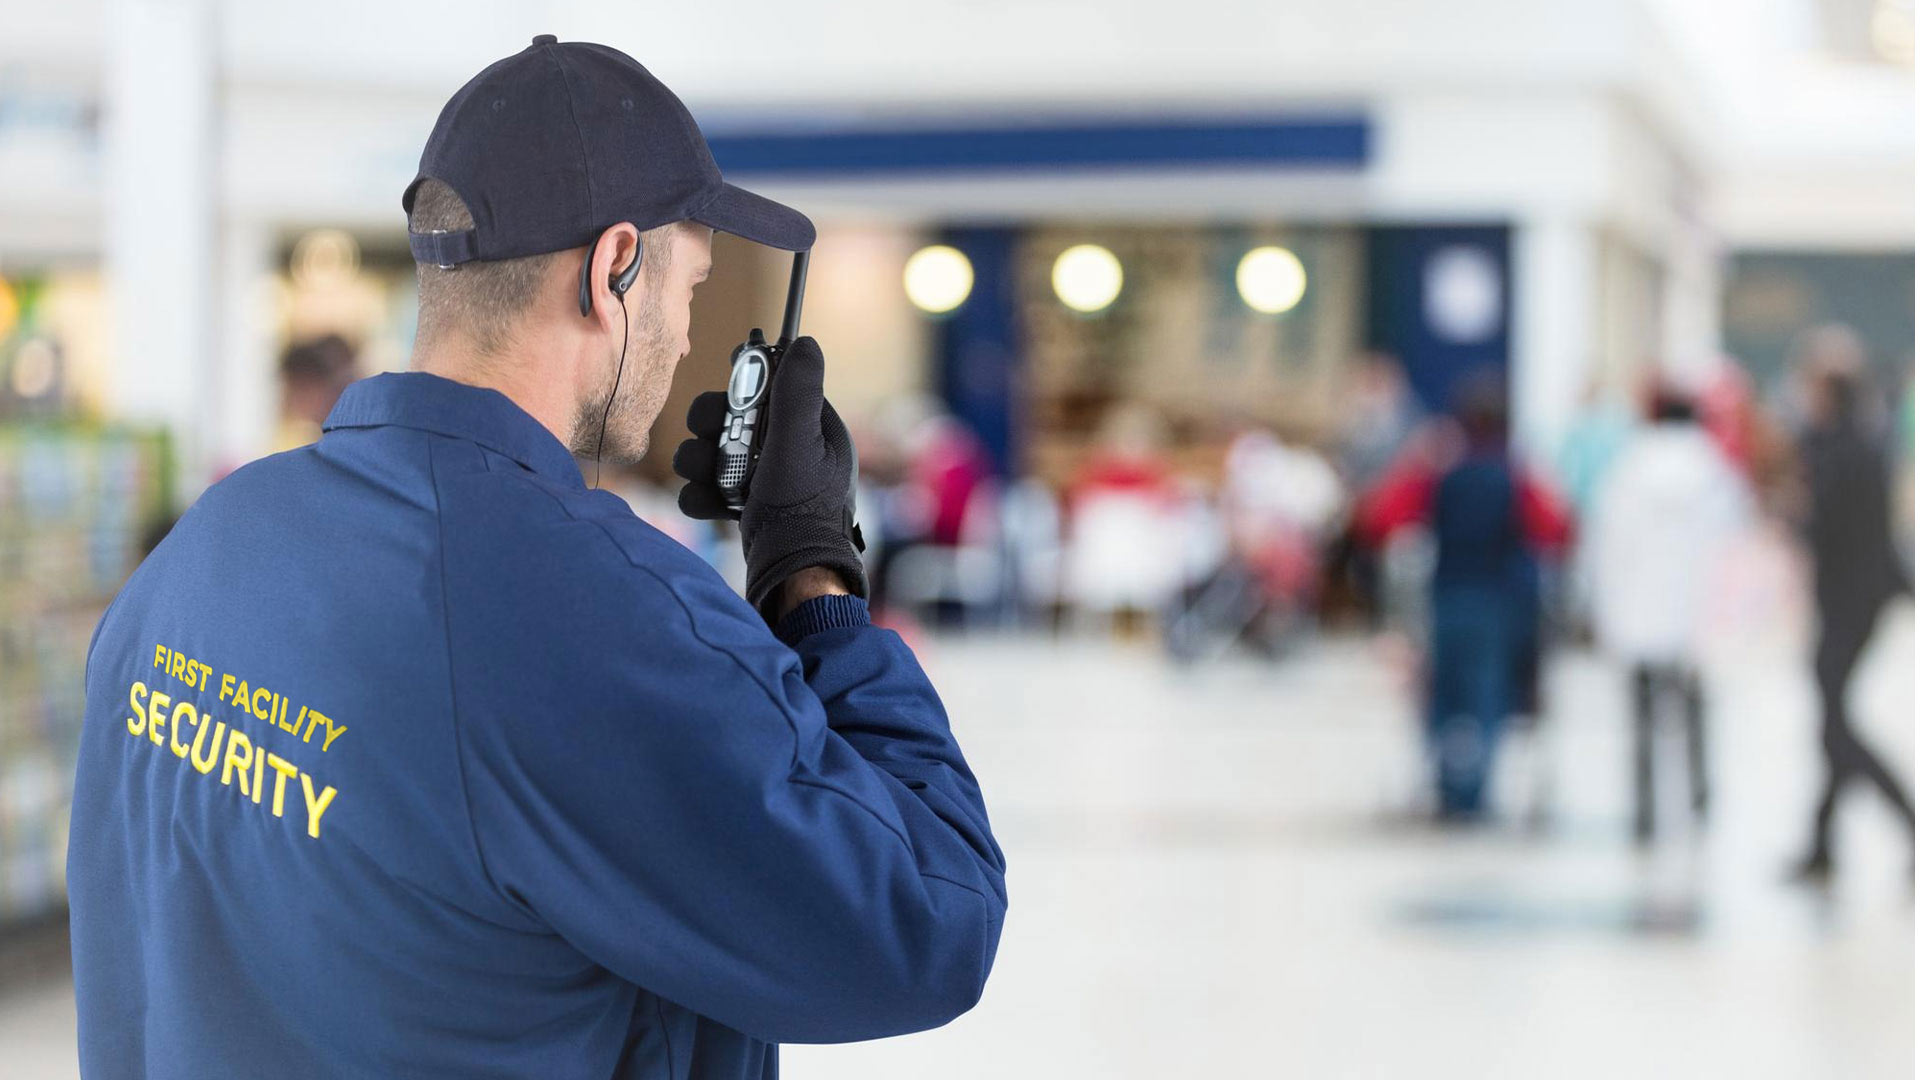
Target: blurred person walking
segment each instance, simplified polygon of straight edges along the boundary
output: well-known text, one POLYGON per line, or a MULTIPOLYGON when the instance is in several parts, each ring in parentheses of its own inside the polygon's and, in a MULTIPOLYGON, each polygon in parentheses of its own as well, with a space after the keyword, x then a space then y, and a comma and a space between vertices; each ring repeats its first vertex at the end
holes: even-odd
MULTIPOLYGON (((1557 481, 1577 521, 1590 519, 1604 479, 1633 431, 1635 416, 1600 379, 1588 380, 1577 415, 1558 448, 1553 464, 1557 481)), ((1596 604, 1592 536, 1582 533, 1568 562, 1563 611, 1574 634, 1584 639, 1591 634, 1596 604)))
POLYGON ((1624 402, 1617 400, 1599 380, 1591 380, 1584 391, 1579 411, 1559 448, 1555 462, 1558 481, 1574 513, 1583 519, 1590 515, 1607 474, 1634 431, 1634 415, 1624 402))
POLYGON ((1540 556, 1563 550, 1571 533, 1571 523, 1556 497, 1512 459, 1508 451, 1505 386, 1496 374, 1467 377, 1457 393, 1456 416, 1465 443, 1435 465, 1411 459, 1366 497, 1360 510, 1364 535, 1378 547, 1400 528, 1425 522, 1433 533, 1436 557, 1431 586, 1432 636, 1427 668, 1426 738, 1434 765, 1439 817, 1444 820, 1468 820, 1481 816, 1493 759, 1510 717, 1536 714, 1542 642, 1540 556))
POLYGON ((1634 714, 1634 836, 1645 843, 1654 833, 1654 745, 1658 715, 1668 703, 1677 708, 1687 738, 1692 811, 1702 817, 1708 808, 1709 782, 1705 742, 1705 705, 1698 660, 1703 614, 1717 558, 1750 511, 1744 480, 1700 422, 1692 400, 1663 387, 1649 396, 1647 425, 1630 434, 1594 497, 1592 518, 1584 541, 1592 562, 1595 627, 1602 647, 1629 666, 1634 714))
POLYGON ((1913 835, 1915 812, 1908 789, 1858 737, 1847 704, 1847 688, 1886 602, 1901 592, 1912 594, 1912 582, 1892 545, 1890 469, 1882 441, 1869 432, 1865 353, 1856 335, 1835 325, 1810 332, 1799 349, 1809 423, 1799 445, 1806 497, 1804 535, 1811 559, 1819 628, 1813 661, 1821 704, 1821 739, 1828 775, 1814 815, 1810 847, 1794 873, 1801 881, 1824 882, 1833 872, 1832 822, 1839 796, 1854 780, 1866 780, 1891 803, 1913 835))

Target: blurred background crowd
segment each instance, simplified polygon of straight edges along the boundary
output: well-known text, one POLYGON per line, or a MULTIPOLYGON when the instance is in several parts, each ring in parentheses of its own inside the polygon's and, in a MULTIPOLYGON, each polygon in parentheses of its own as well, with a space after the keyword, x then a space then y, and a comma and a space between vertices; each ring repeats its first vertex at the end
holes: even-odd
MULTIPOLYGON (((1554 0, 829 4, 608 10, 568 1, 287 5, 217 0, 0 1, 0 1035, 70 1068, 71 1006, 59 1004, 65 815, 87 637, 121 580, 200 490, 251 458, 311 441, 348 382, 408 364, 416 296, 398 198, 441 101, 479 66, 545 31, 631 51, 690 103, 727 174, 811 213, 820 227, 803 326, 826 351, 829 393, 855 433, 874 611, 918 647, 943 689, 1008 840, 1016 913, 988 1001, 951 1030, 887 1047, 792 1056, 789 1068, 1147 1075, 1299 1070, 1303 1075, 1601 1075, 1624 1068, 1716 1075, 1893 1076, 1912 1074, 1913 0, 1554 0), (1193 999, 1174 1013, 1205 1036, 1181 1057, 1147 1032, 1128 986, 1193 999), (1410 1015, 1401 1046, 1370 1044, 1372 979, 1410 1015), (1257 1050, 1262 1031, 1297 1045, 1276 1059, 1257 1050)), ((677 443, 691 395, 723 384, 730 345, 778 318, 787 270, 781 255, 722 236, 655 447, 677 443)), ((739 578, 732 528, 682 519, 664 453, 604 478, 641 516, 739 578)))

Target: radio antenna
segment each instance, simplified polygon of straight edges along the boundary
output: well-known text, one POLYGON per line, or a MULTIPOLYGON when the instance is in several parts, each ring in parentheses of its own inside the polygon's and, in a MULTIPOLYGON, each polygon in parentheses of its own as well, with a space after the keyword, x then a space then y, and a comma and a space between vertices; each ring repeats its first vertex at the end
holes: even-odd
POLYGON ((795 252, 792 268, 786 304, 779 342, 783 346, 792 342, 799 334, 799 322, 804 295, 810 251, 795 252))

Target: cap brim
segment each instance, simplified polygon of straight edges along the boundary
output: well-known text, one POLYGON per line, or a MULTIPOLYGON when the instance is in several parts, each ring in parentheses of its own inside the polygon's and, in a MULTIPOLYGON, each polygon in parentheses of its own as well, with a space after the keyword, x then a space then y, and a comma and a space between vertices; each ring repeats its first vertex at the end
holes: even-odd
POLYGON ((693 220, 718 230, 775 248, 796 252, 810 250, 816 235, 812 222, 803 214, 791 208, 740 188, 730 183, 723 183, 721 192, 696 214, 692 215, 693 220))

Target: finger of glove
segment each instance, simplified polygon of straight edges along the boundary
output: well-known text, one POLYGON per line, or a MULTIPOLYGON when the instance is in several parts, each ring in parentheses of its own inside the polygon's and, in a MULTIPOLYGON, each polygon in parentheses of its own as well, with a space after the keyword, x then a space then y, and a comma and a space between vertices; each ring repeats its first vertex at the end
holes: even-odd
POLYGON ((713 484, 717 474, 719 449, 712 439, 696 437, 684 440, 677 447, 672 460, 672 468, 675 473, 686 480, 702 484, 713 484))
POLYGON ((821 457, 821 420, 823 403, 824 359, 815 339, 801 336, 786 349, 775 372, 770 392, 768 425, 763 450, 784 462, 802 463, 816 461, 821 457))
POLYGON ((716 441, 726 425, 727 395, 721 391, 708 391, 697 395, 689 406, 687 421, 689 431, 698 438, 716 441))
POLYGON ((851 435, 844 422, 830 402, 823 399, 821 413, 820 434, 829 452, 843 458, 852 444, 851 435))
POLYGON ((822 416, 822 437, 828 452, 836 463, 843 467, 848 475, 848 506, 852 505, 853 493, 859 470, 857 448, 849 431, 829 400, 823 403, 822 416))
POLYGON ((727 506, 725 498, 717 487, 707 483, 689 482, 682 487, 678 497, 678 505, 684 515, 699 520, 737 519, 738 514, 727 506))

